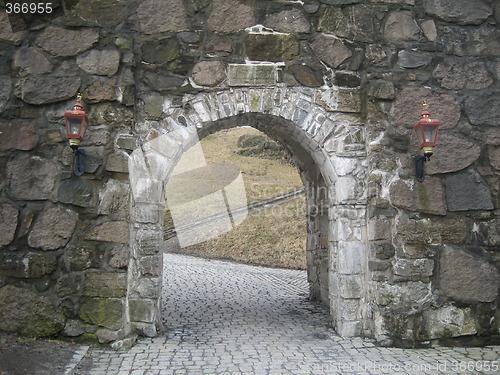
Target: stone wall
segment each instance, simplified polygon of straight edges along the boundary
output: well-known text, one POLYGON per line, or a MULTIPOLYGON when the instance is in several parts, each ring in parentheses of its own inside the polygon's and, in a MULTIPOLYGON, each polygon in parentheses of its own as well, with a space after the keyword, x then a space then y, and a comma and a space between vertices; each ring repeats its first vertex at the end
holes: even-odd
POLYGON ((314 187, 326 185, 331 196, 310 201, 310 206, 324 206, 323 216, 309 219, 309 274, 313 293, 331 305, 333 322, 340 334, 375 337, 379 342, 402 344, 449 337, 494 335, 499 333, 500 240, 498 210, 500 202, 500 119, 496 109, 500 104, 500 4, 491 0, 324 0, 292 1, 197 0, 81 1, 68 5, 64 0, 51 16, 22 19, 0 14, 0 329, 32 335, 60 334, 80 338, 91 337, 121 345, 133 334, 156 335, 159 328, 159 294, 161 275, 161 190, 178 155, 192 131, 248 124, 259 127, 285 144, 301 163, 301 172, 314 187), (73 106, 77 91, 82 91, 91 126, 83 146, 89 155, 84 176, 72 175, 73 155, 64 137, 63 112, 73 106), (426 182, 416 183, 412 155, 420 154, 411 129, 419 118, 423 99, 443 125, 432 161, 426 163, 426 182), (173 132, 181 135, 180 145, 161 143, 160 151, 171 163, 146 164, 159 141, 173 132), (137 178, 129 178, 129 164, 136 176, 146 176, 146 185, 136 186, 137 178), (138 188, 147 197, 140 202, 138 188))

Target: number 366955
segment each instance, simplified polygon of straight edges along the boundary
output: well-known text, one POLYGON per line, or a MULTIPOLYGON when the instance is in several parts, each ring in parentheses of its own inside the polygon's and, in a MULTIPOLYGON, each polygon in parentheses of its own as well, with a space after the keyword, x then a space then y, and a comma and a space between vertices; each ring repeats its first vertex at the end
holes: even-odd
POLYGON ((52 3, 38 2, 40 3, 12 3, 8 2, 5 3, 6 13, 11 14, 48 14, 52 13, 53 9, 52 7, 52 3))

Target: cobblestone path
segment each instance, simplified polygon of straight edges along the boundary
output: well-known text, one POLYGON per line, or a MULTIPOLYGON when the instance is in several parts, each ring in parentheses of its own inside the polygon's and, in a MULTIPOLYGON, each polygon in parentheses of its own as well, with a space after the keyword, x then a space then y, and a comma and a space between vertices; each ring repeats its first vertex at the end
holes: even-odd
MULTIPOLYGON (((330 327, 328 312, 324 307, 307 299, 307 284, 305 272, 300 271, 269 269, 170 254, 165 254, 164 283, 165 289, 163 316, 168 333, 160 337, 140 340, 131 350, 122 352, 91 349, 86 355, 92 359, 91 369, 84 374, 101 375, 231 374, 455 374, 500 374, 500 347, 465 348, 403 349, 377 347, 369 340, 339 338, 330 327)), ((66 371, 66 375, 81 374, 74 362, 66 371)))

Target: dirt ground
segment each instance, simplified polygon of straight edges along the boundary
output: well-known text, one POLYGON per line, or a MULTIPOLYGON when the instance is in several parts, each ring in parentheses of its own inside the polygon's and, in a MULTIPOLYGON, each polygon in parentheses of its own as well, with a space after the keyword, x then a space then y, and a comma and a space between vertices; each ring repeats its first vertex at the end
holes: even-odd
MULTIPOLYGON (((79 347, 79 345, 61 341, 41 339, 29 339, 0 332, 0 375, 63 375, 67 366, 71 361, 75 352, 79 347)), ((77 369, 71 374, 85 374, 84 370, 80 371, 77 369)))

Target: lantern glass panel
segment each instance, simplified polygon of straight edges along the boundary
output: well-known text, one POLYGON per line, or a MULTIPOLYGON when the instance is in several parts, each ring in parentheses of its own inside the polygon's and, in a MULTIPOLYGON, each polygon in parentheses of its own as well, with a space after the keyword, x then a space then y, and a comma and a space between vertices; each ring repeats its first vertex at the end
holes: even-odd
POLYGON ((68 123, 68 135, 79 135, 80 133, 80 127, 82 124, 82 118, 69 118, 67 119, 68 123))
POLYGON ((423 128, 425 139, 425 143, 432 143, 434 144, 436 142, 438 127, 434 125, 435 126, 430 126, 428 125, 423 128))

